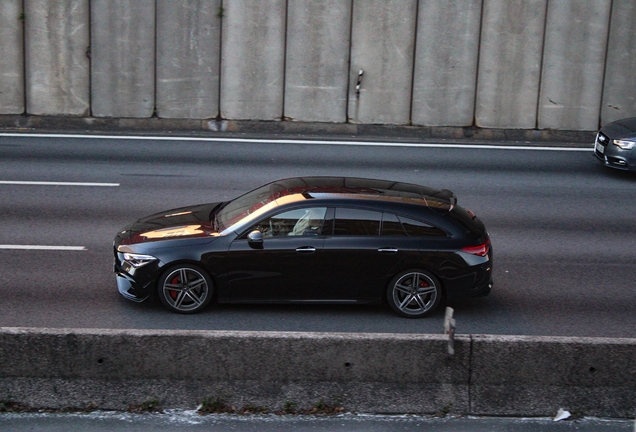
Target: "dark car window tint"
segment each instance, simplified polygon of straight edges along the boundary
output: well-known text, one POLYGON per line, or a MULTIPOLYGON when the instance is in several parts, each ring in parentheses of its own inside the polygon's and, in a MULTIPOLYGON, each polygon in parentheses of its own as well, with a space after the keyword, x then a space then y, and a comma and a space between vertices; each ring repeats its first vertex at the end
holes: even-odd
POLYGON ((395 214, 389 213, 383 213, 381 236, 406 236, 407 234, 401 224, 398 218, 395 214))
POLYGON ((424 236, 437 236, 435 237, 443 236, 447 236, 446 232, 438 228, 421 221, 400 216, 399 218, 407 232, 409 236, 415 236, 413 237, 424 236))
POLYGON ((380 228, 380 224, 382 213, 368 210, 343 208, 336 208, 335 213, 334 235, 338 235, 375 236, 379 235, 380 228))

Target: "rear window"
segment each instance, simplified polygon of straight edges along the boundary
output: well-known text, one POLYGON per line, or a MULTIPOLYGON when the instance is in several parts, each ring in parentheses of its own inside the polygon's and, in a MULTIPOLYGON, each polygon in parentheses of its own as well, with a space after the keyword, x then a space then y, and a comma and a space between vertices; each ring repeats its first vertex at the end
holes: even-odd
POLYGON ((485 230, 484 226, 479 220, 474 217, 474 214, 470 213, 465 209, 459 206, 455 206, 452 211, 447 214, 452 218, 462 227, 468 232, 474 236, 478 237, 482 236, 485 230))
POLYGON ((408 235, 412 237, 446 237, 447 233, 443 230, 434 226, 428 224, 422 221, 417 220, 401 216, 398 216, 401 222, 408 235))
POLYGON ((382 213, 374 211, 360 209, 342 208, 336 208, 335 212, 334 235, 376 236, 380 235, 380 224, 382 217, 382 213))

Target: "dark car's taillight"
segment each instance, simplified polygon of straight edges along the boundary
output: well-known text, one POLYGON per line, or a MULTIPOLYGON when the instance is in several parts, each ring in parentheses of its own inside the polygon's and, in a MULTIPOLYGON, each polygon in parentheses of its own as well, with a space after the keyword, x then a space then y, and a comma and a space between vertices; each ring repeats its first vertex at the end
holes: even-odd
POLYGON ((474 255, 481 256, 479 257, 484 257, 488 255, 490 248, 490 238, 483 243, 479 245, 473 246, 468 246, 461 249, 461 251, 474 255))

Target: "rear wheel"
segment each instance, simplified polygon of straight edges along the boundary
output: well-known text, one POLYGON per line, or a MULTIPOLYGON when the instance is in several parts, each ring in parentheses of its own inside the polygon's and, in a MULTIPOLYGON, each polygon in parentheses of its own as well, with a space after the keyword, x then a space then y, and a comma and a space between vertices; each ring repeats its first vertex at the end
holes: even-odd
POLYGON ((165 271, 159 280, 158 287, 158 294, 161 301, 167 308, 175 312, 182 313, 194 313, 199 311, 205 307, 211 301, 213 293, 213 284, 211 279, 204 270, 196 266, 187 264, 181 264, 172 267, 165 271))
POLYGON ((437 308, 442 296, 441 285, 435 276, 423 270, 409 270, 399 274, 393 279, 389 285, 387 293, 387 300, 392 309, 400 316, 411 318, 419 318, 427 315, 437 308))

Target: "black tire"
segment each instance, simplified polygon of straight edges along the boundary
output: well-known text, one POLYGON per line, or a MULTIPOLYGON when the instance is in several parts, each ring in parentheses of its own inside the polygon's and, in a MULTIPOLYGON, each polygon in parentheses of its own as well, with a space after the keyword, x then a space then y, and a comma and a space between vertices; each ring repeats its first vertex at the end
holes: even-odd
POLYGON ((212 280, 205 270, 197 266, 188 264, 178 264, 167 269, 159 279, 157 288, 159 298, 163 305, 172 311, 179 313, 188 314, 198 312, 207 306, 213 297, 214 286, 212 280))
POLYGON ((442 297, 442 291, 440 282, 434 275, 426 271, 417 269, 405 271, 395 276, 390 283, 387 290, 387 301, 395 313, 403 317, 414 318, 420 318, 430 314, 436 309, 440 302, 442 297))

